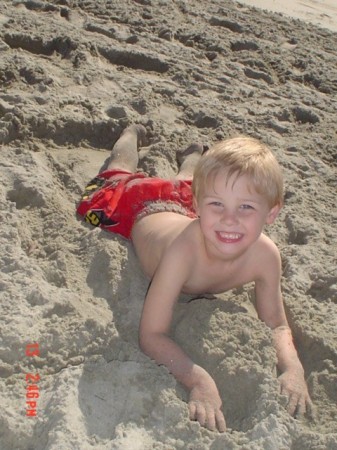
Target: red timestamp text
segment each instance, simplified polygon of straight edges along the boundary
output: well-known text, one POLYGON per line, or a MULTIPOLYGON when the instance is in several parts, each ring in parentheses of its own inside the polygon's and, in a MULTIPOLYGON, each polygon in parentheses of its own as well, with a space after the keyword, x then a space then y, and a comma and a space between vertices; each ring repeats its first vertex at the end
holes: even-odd
MULTIPOLYGON (((40 380, 40 375, 37 373, 27 373, 25 377, 26 385, 26 416, 31 417, 37 417, 38 401, 40 394, 38 383, 40 380)), ((39 356, 40 352, 39 351, 39 344, 36 343, 32 344, 26 344, 26 356, 31 357, 39 356)))

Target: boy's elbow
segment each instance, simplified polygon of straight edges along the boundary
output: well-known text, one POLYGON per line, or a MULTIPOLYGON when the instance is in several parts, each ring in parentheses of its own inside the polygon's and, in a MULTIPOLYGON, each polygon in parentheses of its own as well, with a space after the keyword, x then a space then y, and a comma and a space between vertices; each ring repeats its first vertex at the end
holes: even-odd
POLYGON ((152 334, 141 332, 139 334, 139 346, 142 352, 146 354, 147 356, 151 356, 151 342, 153 342, 153 336, 150 335, 152 334))
POLYGON ((139 334, 139 346, 142 352, 146 354, 148 356, 153 359, 156 359, 160 346, 161 340, 161 333, 156 333, 145 331, 147 332, 141 331, 139 334))

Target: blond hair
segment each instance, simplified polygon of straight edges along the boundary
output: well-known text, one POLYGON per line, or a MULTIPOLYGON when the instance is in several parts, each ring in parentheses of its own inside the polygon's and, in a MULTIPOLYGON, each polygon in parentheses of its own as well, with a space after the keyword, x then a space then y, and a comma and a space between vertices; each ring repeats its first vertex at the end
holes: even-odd
POLYGON ((225 170, 227 183, 229 178, 234 175, 236 179, 242 175, 246 175, 252 180, 252 186, 257 193, 264 196, 267 200, 270 207, 283 204, 283 178, 281 168, 269 147, 256 139, 243 136, 233 138, 216 143, 200 159, 195 169, 193 178, 192 189, 195 201, 198 202, 204 193, 206 187, 209 182, 213 181, 220 170, 225 170))

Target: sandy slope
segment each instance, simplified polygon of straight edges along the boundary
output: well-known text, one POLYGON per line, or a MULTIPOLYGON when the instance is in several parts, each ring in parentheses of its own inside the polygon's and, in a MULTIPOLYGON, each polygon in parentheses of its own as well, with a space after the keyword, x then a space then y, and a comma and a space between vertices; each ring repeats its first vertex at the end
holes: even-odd
POLYGON ((0 7, 0 85, 1 254, 0 443, 1 450, 140 449, 272 449, 312 450, 337 448, 337 353, 336 192, 337 74, 336 35, 280 16, 258 12, 226 0, 199 1, 125 0, 126 1, 4 1, 0 7), (286 414, 275 376, 275 356, 268 330, 254 315, 251 287, 228 293, 213 301, 203 299, 178 304, 172 333, 177 341, 213 374, 220 388, 229 429, 225 435, 208 432, 187 419, 186 394, 163 367, 158 367, 140 352, 137 345, 137 324, 148 282, 141 273, 129 242, 78 223, 73 210, 86 181, 97 172, 124 126, 135 121, 145 124, 151 132, 153 145, 141 152, 141 168, 152 174, 171 176, 176 169, 175 150, 195 139, 208 142, 240 132, 263 138, 274 150, 284 169, 287 184, 285 208, 277 224, 267 231, 280 246, 284 267, 283 290, 289 317, 317 411, 316 421, 296 421, 286 414), (25 406, 27 387, 25 375, 38 373, 37 417, 26 417, 25 406), (26 345, 39 343, 39 357, 26 355, 26 345))

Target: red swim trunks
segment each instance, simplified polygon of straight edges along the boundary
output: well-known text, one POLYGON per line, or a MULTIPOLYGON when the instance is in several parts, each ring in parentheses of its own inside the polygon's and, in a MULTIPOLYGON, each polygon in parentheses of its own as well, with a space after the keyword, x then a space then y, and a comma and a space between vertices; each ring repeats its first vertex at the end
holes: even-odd
POLYGON ((191 181, 173 180, 166 180, 159 178, 151 178, 142 173, 134 173, 118 170, 109 170, 101 173, 87 185, 81 201, 77 208, 77 213, 94 226, 98 226, 108 231, 119 234, 126 238, 130 238, 133 225, 140 218, 153 213, 166 211, 175 212, 193 218, 197 218, 193 205, 191 186, 191 181))

